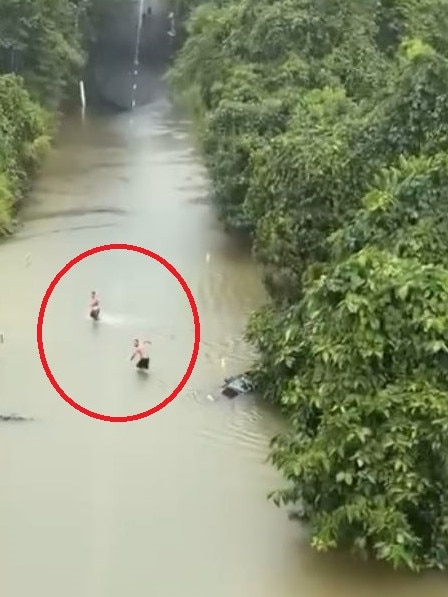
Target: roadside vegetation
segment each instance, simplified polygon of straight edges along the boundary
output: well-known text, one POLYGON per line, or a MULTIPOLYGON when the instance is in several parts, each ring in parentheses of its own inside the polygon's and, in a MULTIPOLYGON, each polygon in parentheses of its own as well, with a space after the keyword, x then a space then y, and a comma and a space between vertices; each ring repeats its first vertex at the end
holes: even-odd
POLYGON ((362 557, 373 557, 410 570, 448 567, 448 40, 448 0, 217 0, 197 5, 186 21, 187 37, 169 75, 172 88, 191 110, 214 189, 214 202, 226 227, 246 230, 253 238, 254 255, 262 266, 271 302, 251 317, 246 335, 259 354, 253 373, 262 396, 281 407, 290 421, 290 432, 273 439, 271 461, 284 475, 286 486, 271 496, 276 503, 297 507, 309 524, 311 544, 318 550, 348 549, 362 557))
POLYGON ((74 92, 87 58, 86 49, 106 20, 124 5, 126 0, 0 0, 0 235, 10 232, 13 227, 14 207, 27 190, 31 179, 49 145, 55 122, 56 111, 74 92))

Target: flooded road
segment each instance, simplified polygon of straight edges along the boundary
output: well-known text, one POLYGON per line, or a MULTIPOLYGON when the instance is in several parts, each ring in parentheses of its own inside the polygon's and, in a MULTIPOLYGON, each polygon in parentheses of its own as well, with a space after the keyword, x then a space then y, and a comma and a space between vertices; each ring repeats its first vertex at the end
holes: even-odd
MULTIPOLYGON (((247 252, 223 234, 208 203, 205 172, 193 148, 187 126, 162 98, 130 114, 68 120, 23 216, 24 226, 16 237, 0 246, 1 303, 0 322, 6 341, 0 348, 0 410, 35 417, 35 421, 0 426, 0 534, 2 542, 0 585, 5 597, 147 597, 372 597, 381 591, 383 597, 443 597, 448 587, 442 576, 416 580, 357 565, 341 557, 321 558, 310 552, 303 532, 265 498, 282 481, 265 461, 269 439, 281 423, 253 399, 209 399, 224 375, 244 370, 251 358, 241 336, 249 312, 265 300, 259 276, 247 252), (145 420, 124 424, 112 424, 90 419, 71 408, 54 392, 40 365, 36 343, 36 318, 45 289, 59 270, 74 256, 97 245, 122 242, 143 246, 164 256, 181 272, 196 298, 202 325, 202 342, 197 366, 183 393, 164 410, 145 420)), ((75 267, 57 286, 46 310, 44 339, 47 358, 57 380, 72 398, 87 408, 111 415, 134 413, 153 407, 176 386, 189 361, 193 340, 193 322, 188 302, 176 281, 161 266, 139 255, 115 251, 92 256, 75 267), (138 376, 129 360, 134 336, 151 338, 152 372, 146 377, 138 376), (97 328, 86 318, 89 293, 98 290, 105 315, 97 328)))

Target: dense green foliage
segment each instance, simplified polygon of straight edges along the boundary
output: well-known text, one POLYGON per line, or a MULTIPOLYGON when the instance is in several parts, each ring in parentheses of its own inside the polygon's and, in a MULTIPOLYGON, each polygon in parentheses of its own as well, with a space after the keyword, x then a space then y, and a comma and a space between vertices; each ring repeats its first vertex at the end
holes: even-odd
POLYGON ((20 79, 13 75, 5 75, 0 77, 0 234, 9 231, 11 226, 11 214, 15 200, 23 194, 27 188, 29 177, 34 171, 48 144, 48 116, 42 108, 33 100, 25 89, 20 79))
POLYGON ((11 217, 14 205, 27 189, 29 180, 49 142, 51 115, 60 105, 77 81, 86 59, 85 49, 92 36, 110 15, 125 5, 126 0, 0 0, 0 234, 11 230, 11 217))
POLYGON ((272 302, 252 317, 246 335, 260 354, 253 373, 264 397, 282 407, 291 422, 291 431, 272 440, 272 461, 284 475, 288 486, 273 495, 277 503, 297 505, 309 522, 312 543, 319 551, 342 547, 410 569, 448 567, 448 45, 448 0, 230 0, 200 3, 187 21, 188 37, 169 76, 174 90, 186 101, 196 119, 202 149, 214 184, 214 200, 225 225, 245 229, 253 236, 255 255, 262 265, 272 302))

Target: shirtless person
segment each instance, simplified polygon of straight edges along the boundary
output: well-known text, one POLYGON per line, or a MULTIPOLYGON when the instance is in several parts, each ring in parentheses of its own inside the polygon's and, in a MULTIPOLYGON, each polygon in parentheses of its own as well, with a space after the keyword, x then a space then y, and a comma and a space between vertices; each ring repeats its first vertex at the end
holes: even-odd
POLYGON ((90 306, 90 316, 93 320, 97 321, 99 320, 100 308, 100 303, 96 291, 92 291, 91 293, 90 306))
POLYGON ((147 340, 145 341, 141 341, 138 339, 134 339, 134 351, 131 357, 131 362, 138 355, 139 359, 135 367, 140 370, 149 370, 149 365, 150 360, 147 355, 144 344, 151 344, 151 342, 147 340))

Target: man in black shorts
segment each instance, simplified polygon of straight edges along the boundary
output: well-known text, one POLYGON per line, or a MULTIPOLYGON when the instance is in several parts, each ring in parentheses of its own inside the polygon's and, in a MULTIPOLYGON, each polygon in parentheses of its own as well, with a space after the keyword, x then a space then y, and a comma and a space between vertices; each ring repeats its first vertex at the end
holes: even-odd
POLYGON ((141 341, 138 339, 134 339, 134 351, 131 357, 131 361, 138 356, 139 360, 137 361, 136 368, 140 370, 149 370, 149 365, 150 360, 147 354, 145 348, 145 344, 151 344, 151 342, 147 340, 145 341, 141 341))

